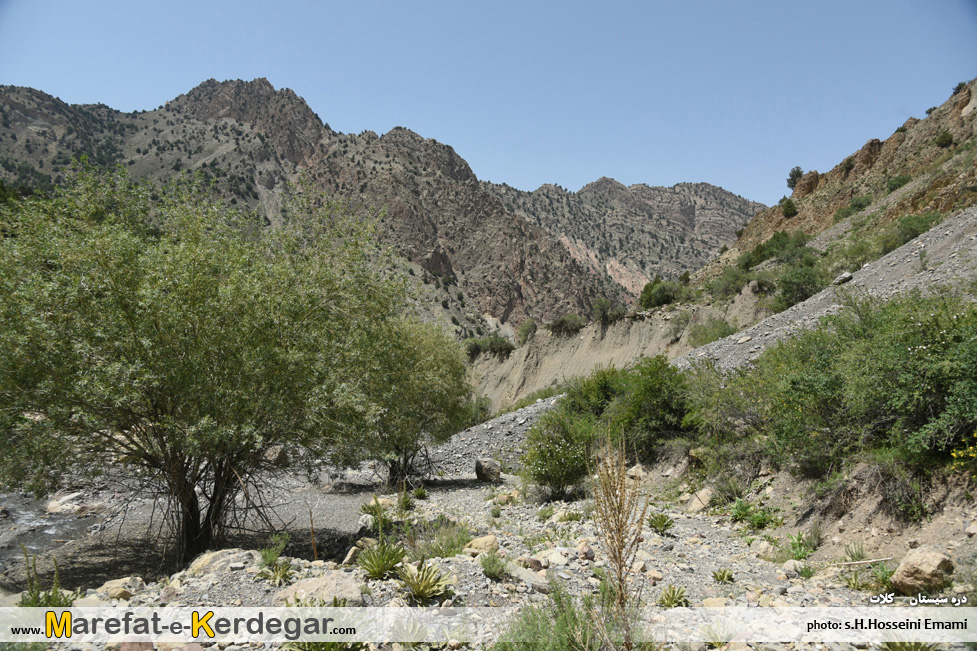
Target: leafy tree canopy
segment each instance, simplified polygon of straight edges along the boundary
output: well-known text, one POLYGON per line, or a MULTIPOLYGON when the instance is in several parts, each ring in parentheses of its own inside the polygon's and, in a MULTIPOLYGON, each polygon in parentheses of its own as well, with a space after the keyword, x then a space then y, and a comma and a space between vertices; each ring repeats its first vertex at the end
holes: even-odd
POLYGON ((0 207, 0 382, 0 483, 45 489, 71 466, 98 470, 113 462, 142 467, 171 498, 184 562, 220 540, 237 492, 269 465, 265 455, 274 445, 293 450, 311 471, 315 461, 359 441, 372 441, 407 427, 441 437, 457 406, 446 385, 459 379, 458 366, 446 351, 441 359, 430 350, 444 343, 432 332, 398 317, 405 288, 399 276, 375 271, 391 267, 370 238, 370 223, 309 192, 299 193, 286 205, 282 228, 259 228, 253 217, 229 210, 186 179, 158 187, 134 182, 121 172, 105 176, 83 168, 72 185, 51 199, 31 198, 0 207), (416 361, 423 371, 412 378, 408 366, 416 361), (435 412, 424 421, 419 414, 426 407, 435 412))

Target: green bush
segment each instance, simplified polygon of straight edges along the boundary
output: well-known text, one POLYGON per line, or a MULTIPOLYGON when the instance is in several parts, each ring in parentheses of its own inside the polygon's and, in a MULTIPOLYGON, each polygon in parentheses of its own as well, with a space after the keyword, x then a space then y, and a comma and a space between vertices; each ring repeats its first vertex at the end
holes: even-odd
POLYGON ((592 309, 592 319, 604 328, 624 317, 626 313, 626 307, 612 303, 609 299, 601 297, 596 300, 592 309))
POLYGON ((665 334, 669 343, 674 343, 680 339, 691 320, 691 312, 687 310, 681 310, 672 314, 665 334))
POLYGON ((572 313, 561 317, 546 326, 554 335, 563 336, 570 336, 575 334, 581 330, 587 323, 586 319, 576 314, 572 313))
POLYGON ((469 360, 474 361, 481 353, 493 354, 505 359, 516 347, 505 337, 498 333, 493 334, 480 338, 471 338, 464 341, 469 360))
POLYGON ((721 275, 706 284, 706 288, 713 298, 717 300, 731 298, 737 295, 748 282, 749 278, 745 270, 737 266, 727 266, 722 269, 721 275))
POLYGON ((868 196, 858 196, 851 199, 848 206, 838 209, 834 215, 834 221, 838 222, 851 216, 852 215, 861 211, 868 207, 872 202, 872 198, 868 196))
POLYGON ((578 604, 562 583, 552 582, 548 602, 524 608, 496 644, 492 647, 493 651, 566 651, 572 649, 576 651, 600 651, 606 648, 604 642, 607 633, 595 619, 593 597, 588 595, 578 604))
POLYGON ((778 231, 766 241, 756 246, 753 250, 743 254, 737 259, 737 266, 744 271, 748 271, 757 265, 769 259, 774 258, 781 262, 796 263, 799 259, 812 257, 815 253, 804 245, 810 240, 810 236, 800 231, 790 234, 785 231, 778 231))
POLYGON ((784 218, 791 218, 797 215, 799 211, 794 201, 789 198, 784 198, 780 203, 781 208, 784 218))
POLYGON ((900 188, 905 185, 911 180, 911 176, 907 175, 900 175, 887 179, 886 185, 888 192, 892 192, 900 188))
POLYGON ((855 162, 853 157, 848 157, 842 164, 841 168, 843 173, 847 175, 855 166, 855 162))
POLYGON ((935 143, 938 147, 943 148, 948 148, 953 144, 954 140, 952 134, 947 130, 942 130, 935 139, 935 143))
POLYGON ((569 489, 576 487, 587 475, 590 452, 596 436, 593 419, 580 416, 559 408, 547 413, 527 434, 524 467, 533 481, 547 488, 556 499, 566 495, 569 489))
POLYGON ((680 300, 689 300, 691 293, 681 282, 663 280, 660 276, 656 276, 654 280, 645 285, 639 298, 639 306, 644 309, 652 309, 661 306, 667 305, 680 300))
POLYGON ((777 284, 780 289, 772 307, 775 312, 779 312, 807 299, 820 291, 827 286, 827 281, 819 270, 813 266, 791 266, 784 270, 778 280, 777 284))
POLYGON ((899 238, 903 244, 909 242, 930 229, 942 220, 943 216, 940 212, 933 211, 922 215, 905 215, 899 218, 897 222, 897 230, 899 238))
MULTIPOLYGON (((820 327, 765 351, 751 371, 733 375, 727 380, 724 391, 749 395, 763 415, 763 427, 770 456, 785 462, 805 476, 826 477, 859 450, 884 449, 909 466, 958 461, 962 467, 971 468, 969 439, 977 430, 977 308, 952 292, 925 296, 914 293, 885 302, 848 299, 841 314, 826 318, 820 327)), ((702 403, 697 396, 693 406, 698 411, 702 403)))
POLYGON ((537 330, 537 324, 535 320, 531 318, 526 318, 519 326, 516 333, 517 344, 522 347, 537 330))
POLYGON ((507 561, 495 551, 486 552, 479 555, 479 563, 486 577, 495 581, 499 580, 506 575, 507 561))
POLYGON ((602 421, 609 432, 616 436, 623 436, 628 448, 642 454, 654 446, 684 433, 683 421, 686 415, 686 385, 684 375, 667 361, 663 355, 643 359, 620 375, 621 389, 604 411, 602 421))
POLYGON ((731 335, 738 331, 736 328, 722 318, 711 316, 706 319, 702 322, 693 324, 689 331, 689 343, 694 347, 699 347, 731 335))

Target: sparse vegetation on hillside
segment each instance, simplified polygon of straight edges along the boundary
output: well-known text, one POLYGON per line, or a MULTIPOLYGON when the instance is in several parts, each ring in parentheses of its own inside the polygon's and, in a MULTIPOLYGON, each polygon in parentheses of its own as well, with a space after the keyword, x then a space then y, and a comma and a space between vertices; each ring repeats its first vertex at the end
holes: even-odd
POLYGON ((535 320, 531 318, 526 318, 519 326, 516 332, 516 337, 518 345, 521 346, 525 345, 528 340, 537 330, 537 324, 535 320))
POLYGON ((578 332, 585 327, 587 323, 586 319, 579 315, 575 314, 569 314, 558 318, 546 326, 553 334, 560 336, 570 336, 578 332))
POLYGON ((613 303, 610 299, 602 297, 595 301, 592 310, 592 318, 594 322, 599 323, 603 329, 621 319, 625 316, 627 309, 622 305, 613 303))
POLYGON ((701 322, 693 324, 690 328, 689 333, 689 342, 694 347, 702 346, 735 333, 737 328, 720 317, 709 317, 701 322))
POLYGON ((507 357, 516 348, 511 341, 499 333, 493 333, 485 337, 468 339, 464 342, 469 361, 474 361, 477 357, 483 353, 496 355, 502 358, 507 357))
POLYGON ((687 275, 685 283, 666 280, 663 280, 660 276, 656 276, 653 280, 645 285, 639 297, 639 306, 644 309, 651 309, 677 302, 684 302, 692 299, 692 293, 687 287, 687 275))
MULTIPOLYGON (((572 384, 560 404, 530 432, 526 465, 533 480, 563 494, 586 475, 585 463, 599 432, 621 440, 639 457, 650 458, 678 443, 686 449, 697 446, 707 474, 741 486, 751 481, 761 464, 786 467, 806 477, 823 478, 861 460, 876 466, 894 513, 910 520, 927 514, 919 476, 934 469, 956 467, 977 475, 977 305, 957 292, 946 290, 931 295, 909 294, 884 303, 876 299, 848 298, 842 313, 826 318, 818 328, 766 350, 752 366, 726 374, 706 365, 680 373, 661 358, 646 359, 628 369, 603 368, 572 384)), ((741 519, 767 526, 742 500, 741 519)), ((731 492, 731 501, 743 493, 741 489, 731 492)))

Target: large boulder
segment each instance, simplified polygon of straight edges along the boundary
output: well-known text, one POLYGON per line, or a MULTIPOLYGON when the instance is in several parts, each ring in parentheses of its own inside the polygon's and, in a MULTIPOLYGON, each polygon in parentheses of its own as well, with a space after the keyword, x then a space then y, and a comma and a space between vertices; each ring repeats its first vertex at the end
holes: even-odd
POLYGON ((707 487, 700 490, 693 495, 686 506, 686 511, 689 513, 696 513, 708 508, 714 492, 712 488, 707 487))
POLYGON ((499 548, 499 544, 496 536, 490 534, 472 540, 464 546, 464 551, 471 556, 476 556, 482 553, 498 552, 499 548))
POLYGON ((892 585, 903 594, 911 595, 943 587, 954 570, 953 564, 947 556, 931 547, 920 547, 909 552, 902 560, 891 578, 892 585))
POLYGON ((506 573, 515 579, 521 581, 534 591, 539 593, 546 594, 550 592, 550 586, 548 580, 544 578, 537 573, 509 561, 506 565, 506 573))
POLYGON ((359 606, 363 604, 362 594, 360 590, 360 584, 352 574, 338 570, 327 572, 319 577, 299 581, 278 592, 273 599, 273 605, 278 606, 284 606, 286 601, 307 600, 313 599, 330 605, 334 598, 345 600, 348 606, 359 606))
POLYGON ((235 548, 222 550, 206 552, 195 558, 185 573, 189 576, 200 576, 206 574, 215 574, 226 570, 231 563, 243 563, 247 565, 257 563, 260 554, 256 551, 235 548))
POLYGON ((475 470, 477 481, 486 482, 494 482, 499 480, 501 475, 501 464, 496 460, 489 458, 480 458, 476 460, 475 470))

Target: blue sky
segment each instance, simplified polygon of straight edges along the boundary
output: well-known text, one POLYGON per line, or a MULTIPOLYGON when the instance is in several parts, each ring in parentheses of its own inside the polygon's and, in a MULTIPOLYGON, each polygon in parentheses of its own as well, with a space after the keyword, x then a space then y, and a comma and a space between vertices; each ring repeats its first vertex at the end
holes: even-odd
POLYGON ((123 111, 154 108, 206 80, 267 78, 276 88, 291 87, 335 130, 385 132, 398 125, 453 146, 480 178, 529 190, 549 181, 573 190, 604 175, 629 184, 671 185, 683 181, 706 181, 769 205, 788 192, 784 181, 791 166, 828 170, 871 138, 886 138, 910 116, 923 117, 927 108, 944 102, 957 82, 977 78, 977 0, 715 1, 576 2, 376 1, 317 2, 244 0, 237 2, 0 0, 0 83, 35 87, 71 103, 103 103, 123 111))

